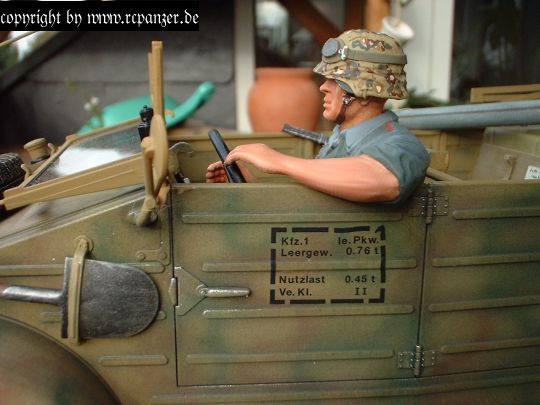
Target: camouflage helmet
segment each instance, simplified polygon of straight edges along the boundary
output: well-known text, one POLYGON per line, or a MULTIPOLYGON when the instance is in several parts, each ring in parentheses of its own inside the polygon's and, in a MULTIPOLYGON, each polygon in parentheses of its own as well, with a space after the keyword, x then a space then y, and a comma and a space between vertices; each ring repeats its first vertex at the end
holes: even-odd
POLYGON ((328 79, 334 79, 346 92, 358 97, 366 98, 370 96, 387 99, 404 99, 408 97, 406 86, 406 75, 403 67, 407 62, 407 58, 398 42, 386 34, 357 29, 346 31, 336 38, 328 39, 322 49, 322 61, 312 70, 328 79))

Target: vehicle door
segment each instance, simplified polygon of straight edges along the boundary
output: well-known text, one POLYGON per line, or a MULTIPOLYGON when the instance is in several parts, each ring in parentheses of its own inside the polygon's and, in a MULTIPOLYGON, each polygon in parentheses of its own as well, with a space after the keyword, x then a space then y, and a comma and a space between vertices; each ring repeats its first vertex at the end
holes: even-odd
POLYGON ((179 385, 236 384, 402 378, 411 376, 409 370, 398 367, 398 352, 417 340, 426 220, 412 213, 411 205, 358 204, 331 197, 295 184, 194 184, 174 185, 172 195, 173 251, 178 292, 176 312, 176 336, 179 385))
POLYGON ((419 345, 423 347, 426 368, 421 373, 426 376, 539 365, 540 361, 540 241, 538 232, 540 228, 540 181, 509 182, 458 182, 433 184, 430 196, 432 214, 427 227, 426 257, 419 345))

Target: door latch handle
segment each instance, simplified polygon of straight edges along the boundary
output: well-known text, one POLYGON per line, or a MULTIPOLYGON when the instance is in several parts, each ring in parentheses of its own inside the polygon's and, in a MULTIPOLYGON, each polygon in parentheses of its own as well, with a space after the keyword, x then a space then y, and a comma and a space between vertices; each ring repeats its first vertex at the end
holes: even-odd
POLYGON ((244 297, 248 297, 251 292, 249 288, 239 287, 208 287, 204 285, 199 285, 196 290, 197 294, 203 297, 216 298, 244 297))

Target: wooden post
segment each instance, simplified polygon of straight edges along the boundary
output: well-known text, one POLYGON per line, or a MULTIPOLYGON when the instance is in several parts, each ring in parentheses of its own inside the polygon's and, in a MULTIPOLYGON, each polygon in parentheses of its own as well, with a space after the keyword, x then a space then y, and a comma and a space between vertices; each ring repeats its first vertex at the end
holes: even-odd
POLYGON ((356 29, 364 27, 364 12, 365 8, 366 0, 346 0, 345 5, 345 30, 356 29))
POLYGON ((390 15, 390 0, 366 0, 365 13, 365 28, 377 32, 381 30, 381 22, 384 17, 390 15))
POLYGON ((152 49, 151 56, 149 60, 151 80, 150 78, 151 88, 151 92, 154 114, 161 115, 163 118, 164 110, 163 79, 163 44, 159 41, 152 41, 152 49))
POLYGON ((322 14, 312 5, 310 1, 302 0, 279 0, 280 3, 286 8, 290 15, 311 32, 315 39, 322 45, 330 38, 336 37, 341 33, 328 18, 322 14))

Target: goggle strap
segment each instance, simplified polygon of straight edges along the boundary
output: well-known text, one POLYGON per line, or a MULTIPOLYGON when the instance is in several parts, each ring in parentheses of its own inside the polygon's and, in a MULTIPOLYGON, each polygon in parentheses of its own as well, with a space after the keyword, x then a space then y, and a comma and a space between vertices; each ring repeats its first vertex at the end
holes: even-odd
POLYGON ((351 49, 345 46, 337 51, 342 61, 348 59, 363 62, 376 63, 405 65, 407 62, 407 58, 405 54, 401 55, 380 54, 376 54, 364 51, 359 50, 351 49))

